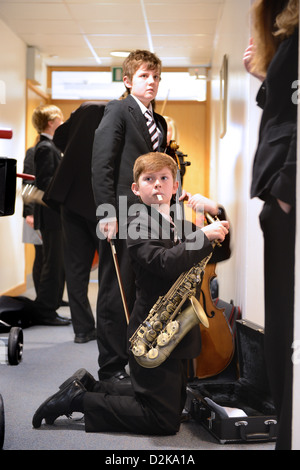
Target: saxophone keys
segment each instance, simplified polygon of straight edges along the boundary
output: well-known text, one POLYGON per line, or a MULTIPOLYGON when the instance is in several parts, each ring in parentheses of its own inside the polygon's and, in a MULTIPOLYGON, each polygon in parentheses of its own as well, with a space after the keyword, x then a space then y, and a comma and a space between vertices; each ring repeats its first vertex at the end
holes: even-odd
POLYGON ((161 321, 157 320, 153 322, 152 326, 153 330, 157 331, 161 331, 163 327, 163 325, 161 321))
POLYGON ((162 322, 166 323, 168 320, 170 316, 170 315, 167 311, 163 311, 160 315, 159 318, 162 322))
POLYGON ((166 330, 169 335, 174 335, 179 329, 179 324, 176 320, 171 322, 167 325, 166 330))
POLYGON ((166 306, 166 310, 168 314, 171 314, 174 310, 174 306, 171 304, 170 304, 166 306))
POLYGON ((148 330, 145 334, 145 337, 147 341, 151 343, 156 338, 157 334, 155 330, 153 329, 148 330))
POLYGON ((170 340, 170 336, 166 333, 162 333, 158 336, 157 340, 157 344, 162 347, 162 346, 166 346, 164 345, 168 344, 169 340, 170 340))
POLYGON ((140 341, 138 341, 133 345, 132 349, 132 353, 136 356, 139 357, 145 355, 146 351, 146 347, 144 343, 140 341))
POLYGON ((158 350, 156 348, 152 348, 148 351, 147 355, 149 359, 155 359, 158 355, 158 350))

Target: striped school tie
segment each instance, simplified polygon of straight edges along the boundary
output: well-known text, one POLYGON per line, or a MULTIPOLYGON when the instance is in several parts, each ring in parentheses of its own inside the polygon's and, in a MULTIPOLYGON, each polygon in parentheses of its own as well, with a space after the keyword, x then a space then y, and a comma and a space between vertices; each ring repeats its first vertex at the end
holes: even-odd
POLYGON ((151 140, 154 152, 155 151, 156 151, 158 147, 159 136, 155 122, 150 112, 150 111, 147 110, 145 113, 145 116, 147 120, 147 124, 151 140))

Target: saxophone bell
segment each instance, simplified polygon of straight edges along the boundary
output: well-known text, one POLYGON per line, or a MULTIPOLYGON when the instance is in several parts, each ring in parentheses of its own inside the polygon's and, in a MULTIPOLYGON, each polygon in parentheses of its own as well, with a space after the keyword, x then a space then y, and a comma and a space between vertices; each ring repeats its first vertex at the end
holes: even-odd
POLYGON ((194 311, 198 318, 200 323, 201 323, 207 328, 209 328, 209 323, 208 318, 202 306, 198 300, 193 296, 190 299, 194 311))

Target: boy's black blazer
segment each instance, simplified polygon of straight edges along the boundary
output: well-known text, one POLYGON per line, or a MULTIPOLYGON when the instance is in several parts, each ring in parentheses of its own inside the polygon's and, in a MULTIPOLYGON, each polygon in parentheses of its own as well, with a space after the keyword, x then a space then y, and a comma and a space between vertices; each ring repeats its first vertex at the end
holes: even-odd
MULTIPOLYGON (((145 118, 142 113, 137 103, 133 97, 129 95, 125 100, 115 100, 111 101, 107 104, 103 118, 95 134, 92 161, 92 182, 96 206, 106 203, 118 208, 118 196, 127 196, 130 205, 138 200, 131 191, 131 187, 133 180, 133 166, 136 159, 140 156, 153 150, 145 118)), ((160 144, 159 151, 165 151, 166 146, 167 124, 163 117, 156 113, 153 114, 162 136, 160 144)))
POLYGON ((93 194, 91 180, 91 163, 94 134, 103 116, 105 104, 100 102, 85 102, 71 114, 68 120, 56 129, 53 139, 54 143, 64 154, 62 161, 53 178, 49 187, 44 196, 43 200, 52 207, 58 209, 59 205, 62 204, 73 212, 93 222, 96 222, 96 209, 93 194))
POLYGON ((263 111, 259 134, 259 141, 253 165, 253 176, 251 188, 251 197, 259 197, 265 201, 269 195, 295 206, 296 170, 297 111, 298 49, 298 27, 292 35, 283 41, 280 45, 268 68, 267 77, 260 89, 257 97, 258 105, 263 108, 263 111))

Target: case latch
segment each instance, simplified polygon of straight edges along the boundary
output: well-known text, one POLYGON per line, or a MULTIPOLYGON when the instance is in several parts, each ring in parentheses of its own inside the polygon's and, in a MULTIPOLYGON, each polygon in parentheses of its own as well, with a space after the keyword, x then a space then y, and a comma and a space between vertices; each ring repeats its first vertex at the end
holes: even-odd
POLYGON ((265 433, 251 433, 247 434, 246 429, 249 423, 245 420, 235 422, 235 426, 239 427, 240 431, 240 436, 242 440, 247 441, 267 441, 272 440, 275 436, 275 429, 277 422, 277 420, 273 419, 269 419, 265 421, 264 420, 264 424, 269 427, 269 432, 265 433))

